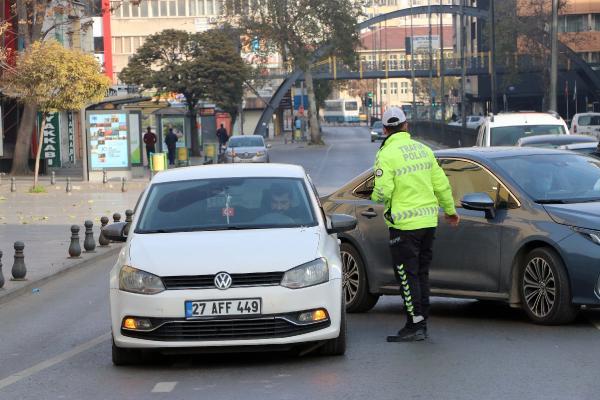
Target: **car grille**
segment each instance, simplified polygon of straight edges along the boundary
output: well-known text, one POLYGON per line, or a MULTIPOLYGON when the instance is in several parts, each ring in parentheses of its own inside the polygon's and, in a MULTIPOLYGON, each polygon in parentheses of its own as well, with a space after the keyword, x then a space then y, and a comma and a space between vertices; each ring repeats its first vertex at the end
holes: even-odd
MULTIPOLYGON (((198 275, 194 276, 175 276, 161 277, 164 285, 167 290, 187 289, 206 289, 215 288, 214 281, 215 275, 198 275)), ((270 286, 279 285, 285 272, 269 272, 266 273, 231 274, 232 280, 232 287, 265 286, 270 286)))
MULTIPOLYGON (((296 325, 280 317, 271 317, 269 318, 235 319, 221 320, 179 320, 166 322, 158 328, 152 331, 131 331, 122 329, 121 333, 125 336, 146 340, 161 341, 193 341, 240 340, 279 338, 288 337, 308 333, 330 326, 330 320, 310 325, 296 325)), ((156 320, 152 323, 160 323, 160 320, 156 320)))
POLYGON ((246 159, 252 158, 257 154, 255 153, 247 152, 243 152, 241 153, 237 153, 237 155, 239 158, 246 159))

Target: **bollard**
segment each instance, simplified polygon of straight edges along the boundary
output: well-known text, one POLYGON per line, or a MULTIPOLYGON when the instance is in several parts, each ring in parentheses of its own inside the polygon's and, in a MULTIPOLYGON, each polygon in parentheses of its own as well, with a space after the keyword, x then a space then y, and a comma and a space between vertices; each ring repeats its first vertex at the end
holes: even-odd
POLYGON ((99 245, 102 247, 105 247, 110 245, 110 241, 105 237, 102 231, 103 228, 106 227, 109 221, 109 217, 103 216, 100 221, 101 221, 101 229, 98 241, 99 241, 99 245))
POLYGON ((113 215, 113 219, 114 223, 116 223, 120 222, 121 218, 121 215, 118 213, 114 213, 113 215))
POLYGON ((12 192, 16 192, 17 188, 16 190, 16 180, 13 176, 11 179, 11 187, 10 191, 12 192))
POLYGON ((2 256, 3 254, 1 250, 0 253, 0 288, 2 288, 3 287, 5 282, 2 271, 2 256))
POLYGON ((124 177, 122 177, 122 183, 121 190, 122 192, 126 192, 126 178, 124 177))
POLYGON ((128 236, 130 228, 132 221, 133 211, 129 209, 125 211, 126 217, 125 222, 127 223, 123 231, 125 236, 128 236))
POLYGON ((79 239, 79 235, 80 227, 76 225, 72 225, 70 229, 72 234, 71 237, 71 242, 69 247, 68 252, 70 256, 69 258, 80 258, 81 253, 81 249, 79 239))
POLYGON ((56 176, 55 171, 52 171, 51 174, 51 182, 50 180, 51 185, 55 185, 56 183, 56 176))
POLYGON ((93 234, 93 222, 89 220, 84 221, 85 231, 84 248, 86 252, 87 253, 93 253, 96 251, 94 251, 96 246, 93 234))
POLYGON ((20 241, 14 242, 14 248, 15 252, 14 257, 14 263, 12 269, 12 276, 13 276, 12 280, 25 280, 26 272, 26 268, 24 260, 24 243, 20 241))
POLYGON ((108 182, 107 173, 107 171, 105 170, 103 170, 103 176, 102 183, 105 184, 108 182))
POLYGON ((67 193, 70 193, 72 190, 71 181, 70 177, 67 177, 66 190, 67 193))

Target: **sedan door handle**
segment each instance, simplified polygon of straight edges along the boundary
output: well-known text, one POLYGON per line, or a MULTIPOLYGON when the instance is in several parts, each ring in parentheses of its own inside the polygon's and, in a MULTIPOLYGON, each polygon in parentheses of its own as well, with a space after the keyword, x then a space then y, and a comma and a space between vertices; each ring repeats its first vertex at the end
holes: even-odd
POLYGON ((368 218, 372 218, 377 216, 378 214, 372 209, 368 209, 370 210, 362 211, 361 214, 362 215, 368 218))

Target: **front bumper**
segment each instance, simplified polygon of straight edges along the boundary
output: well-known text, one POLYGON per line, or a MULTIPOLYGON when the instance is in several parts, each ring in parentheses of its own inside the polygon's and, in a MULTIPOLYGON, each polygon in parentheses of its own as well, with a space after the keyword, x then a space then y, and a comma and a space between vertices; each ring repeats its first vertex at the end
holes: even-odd
POLYGON ((574 233, 560 242, 560 252, 566 265, 571 285, 571 290, 572 300, 574 304, 591 306, 595 307, 600 306, 600 246, 592 242, 579 233, 574 233))
POLYGON ((111 318, 114 340, 117 347, 130 348, 182 348, 281 345, 319 341, 335 338, 339 335, 342 307, 341 301, 342 295, 341 280, 335 279, 326 283, 302 289, 291 290, 280 286, 264 287, 234 288, 223 291, 215 289, 183 290, 168 290, 156 295, 141 295, 125 292, 115 289, 110 289, 111 318), (216 319, 186 320, 184 306, 186 300, 220 300, 258 297, 262 298, 262 314, 256 316, 234 317, 224 317, 216 319), (148 317, 159 327, 154 334, 122 330, 121 325, 124 317, 148 317), (292 324, 293 316, 299 312, 318 308, 325 308, 330 318, 324 322, 304 325, 292 324), (250 333, 250 339, 242 339, 238 332, 250 333))
POLYGON ((246 158, 237 156, 235 157, 227 156, 225 157, 226 163, 264 163, 268 162, 268 157, 267 155, 264 155, 260 156, 255 156, 246 158))

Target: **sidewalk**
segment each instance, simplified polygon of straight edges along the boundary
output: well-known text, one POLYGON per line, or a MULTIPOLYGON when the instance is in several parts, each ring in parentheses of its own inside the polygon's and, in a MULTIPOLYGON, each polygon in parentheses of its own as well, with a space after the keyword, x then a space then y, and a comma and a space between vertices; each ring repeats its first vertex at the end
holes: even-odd
POLYGON ((74 260, 68 259, 68 250, 71 235, 70 226, 74 224, 80 226, 80 243, 83 252, 83 243, 85 235, 84 221, 88 219, 94 221, 94 237, 97 244, 101 216, 109 216, 112 223, 112 214, 116 212, 121 213, 121 220, 125 221, 125 210, 134 208, 141 193, 148 184, 148 180, 131 181, 127 183, 127 192, 121 192, 121 182, 99 183, 73 182, 72 192, 66 194, 65 183, 58 180, 55 186, 50 185, 48 180, 44 180, 39 183, 47 189, 47 193, 33 194, 28 192, 32 182, 26 178, 17 180, 17 192, 10 192, 10 180, 4 179, 0 185, 0 249, 3 253, 2 262, 2 271, 5 281, 4 288, 0 289, 0 303, 16 295, 35 288, 44 281, 71 268, 77 268, 101 258, 117 254, 120 244, 113 244, 108 248, 96 248, 96 253, 89 254, 83 253, 80 259, 74 260), (27 281, 10 281, 14 254, 13 246, 15 241, 22 241, 25 245, 25 261, 27 272, 27 281))

